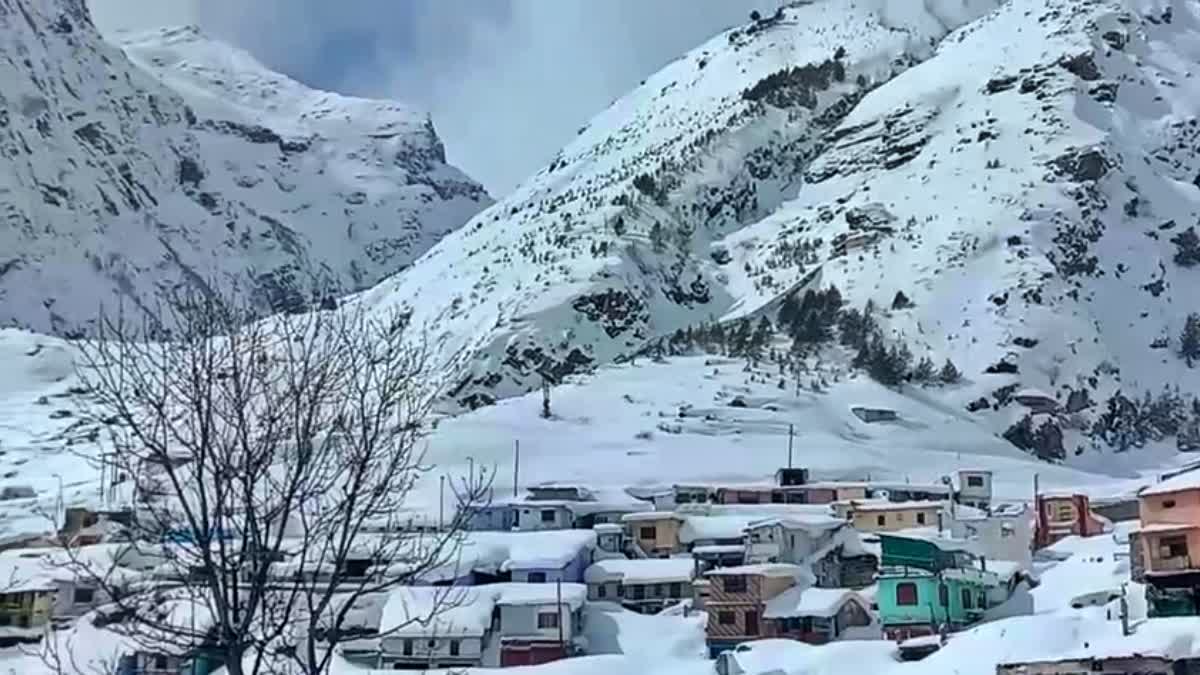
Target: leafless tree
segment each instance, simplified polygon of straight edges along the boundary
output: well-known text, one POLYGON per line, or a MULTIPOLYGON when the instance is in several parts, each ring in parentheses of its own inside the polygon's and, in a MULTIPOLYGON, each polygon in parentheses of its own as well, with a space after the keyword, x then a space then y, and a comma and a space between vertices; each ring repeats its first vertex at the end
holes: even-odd
MULTIPOLYGON (((327 672, 340 642, 356 637, 354 610, 359 600, 427 579, 430 574, 453 564, 468 508, 460 508, 449 522, 418 529, 406 502, 418 480, 431 471, 423 458, 424 438, 438 387, 420 336, 411 334, 404 314, 383 315, 355 306, 261 320, 227 299, 190 292, 135 324, 118 315, 102 317, 96 338, 80 344, 80 377, 87 392, 90 417, 107 430, 101 469, 111 492, 130 503, 128 556, 159 556, 161 563, 152 575, 118 575, 64 538, 67 565, 81 582, 95 588, 105 604, 92 617, 145 653, 181 656, 202 653, 224 664, 230 675, 327 672)), ((451 480, 461 507, 474 505, 488 492, 489 474, 451 480)))

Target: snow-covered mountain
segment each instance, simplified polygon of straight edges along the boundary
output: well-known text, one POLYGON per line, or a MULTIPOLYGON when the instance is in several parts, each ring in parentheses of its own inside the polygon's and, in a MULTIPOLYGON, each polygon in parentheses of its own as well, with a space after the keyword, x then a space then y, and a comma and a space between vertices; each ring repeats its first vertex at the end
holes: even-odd
MULTIPOLYGON (((1063 399, 1081 389, 1096 403, 1120 389, 1135 395, 1177 384, 1192 392, 1200 381, 1175 353, 1185 315, 1195 309, 1196 270, 1175 262, 1178 236, 1197 223, 1197 64, 1200 60, 1200 10, 1195 3, 1158 0, 932 0, 917 2, 827 0, 804 2, 725 32, 658 72, 591 122, 545 169, 428 252, 413 267, 361 296, 372 306, 410 309, 455 375, 452 397, 465 406, 483 403, 537 387, 541 371, 561 376, 633 354, 655 338, 703 321, 773 313, 782 296, 797 288, 837 284, 850 307, 876 302, 887 337, 939 363, 951 357, 967 377, 967 385, 942 394, 958 410, 981 396, 1006 400, 1020 386, 1063 399), (912 305, 890 309, 898 290, 912 305)), ((1013 421, 1013 411, 1002 411, 991 423, 998 432, 1013 421)))
POLYGON ((291 310, 310 304, 314 287, 335 296, 365 288, 400 269, 492 202, 480 186, 448 163, 428 115, 397 103, 356 99, 313 90, 263 67, 247 54, 211 40, 190 27, 124 37, 119 47, 101 39, 82 0, 0 0, 0 237, 0 323, 65 334, 85 332, 102 304, 151 305, 161 292, 185 283, 214 284, 226 291, 235 285, 272 310, 291 310))

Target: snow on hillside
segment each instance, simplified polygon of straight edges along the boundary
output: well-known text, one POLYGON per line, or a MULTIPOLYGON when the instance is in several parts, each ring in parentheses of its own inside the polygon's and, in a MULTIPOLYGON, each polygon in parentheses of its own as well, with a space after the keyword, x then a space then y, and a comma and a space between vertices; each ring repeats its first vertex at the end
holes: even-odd
POLYGON ((434 248, 411 269, 364 294, 364 303, 412 310, 415 325, 428 325, 431 337, 459 378, 453 397, 468 406, 517 393, 536 383, 539 368, 561 377, 635 349, 654 336, 728 311, 737 300, 708 256, 710 239, 765 216, 802 186, 805 164, 820 151, 822 134, 835 128, 867 91, 932 53, 932 45, 952 28, 993 8, 998 2, 923 3, 901 12, 882 0, 804 4, 718 36, 660 71, 596 118, 544 169, 503 200, 434 248), (773 87, 782 72, 788 86, 773 87))
POLYGON ((446 163, 442 146, 427 115, 395 103, 355 99, 313 90, 265 69, 246 54, 207 38, 191 27, 127 37, 126 53, 99 37, 81 0, 3 0, 0 4, 0 82, 0 147, 5 157, 0 176, 0 322, 63 335, 86 331, 102 305, 151 306, 161 294, 186 283, 213 284, 225 292, 238 287, 265 308, 289 311, 312 303, 314 287, 334 296, 362 289, 403 267, 491 202, 481 187, 446 163))
POLYGON ((1011 392, 1033 388, 1080 407, 1054 421, 1068 459, 1093 447, 1081 433, 1117 391, 1133 399, 1171 387, 1195 392, 1200 380, 1177 354, 1196 272, 1177 261, 1175 240, 1197 224, 1196 99, 1189 69, 1197 41, 1197 8, 1152 0, 1026 0, 954 3, 831 2, 801 3, 717 36, 653 76, 587 125, 547 168, 422 257, 412 268, 360 296, 371 307, 411 311, 454 380, 447 393, 460 406, 473 407, 537 388, 544 373, 556 379, 623 358, 681 327, 760 314, 771 317, 784 294, 836 283, 851 308, 875 302, 886 337, 939 364, 951 357, 968 378, 965 388, 926 396, 964 411, 969 403, 990 432, 1000 434, 1029 411, 1011 403, 1011 392), (912 304, 890 309, 898 291, 912 304))

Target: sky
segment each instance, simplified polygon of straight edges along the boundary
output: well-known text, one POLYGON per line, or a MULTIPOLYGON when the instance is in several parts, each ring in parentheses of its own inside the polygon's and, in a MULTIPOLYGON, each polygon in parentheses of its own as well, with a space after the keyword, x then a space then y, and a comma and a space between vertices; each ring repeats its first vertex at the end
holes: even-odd
POLYGON ((101 31, 146 29, 165 25, 196 24, 211 35, 248 50, 267 65, 313 87, 354 95, 401 100, 428 109, 447 149, 448 158, 499 197, 545 165, 592 117, 661 67, 730 25, 746 21, 751 10, 772 11, 784 0, 88 0, 101 31))

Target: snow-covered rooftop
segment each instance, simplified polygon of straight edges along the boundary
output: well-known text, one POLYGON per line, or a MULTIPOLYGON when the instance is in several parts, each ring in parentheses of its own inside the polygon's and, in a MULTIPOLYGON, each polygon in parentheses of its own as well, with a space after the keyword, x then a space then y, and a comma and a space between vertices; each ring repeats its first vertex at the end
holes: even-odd
POLYGON ((679 533, 679 540, 685 544, 703 540, 737 539, 742 537, 746 528, 758 518, 753 515, 724 515, 704 516, 686 515, 679 533))
POLYGON ((805 566, 782 563, 762 563, 729 567, 717 568, 706 572, 704 576, 756 576, 802 578, 811 573, 805 566))
POLYGON ((785 529, 820 530, 829 530, 847 526, 847 522, 831 515, 819 514, 799 514, 753 521, 748 525, 748 529, 779 526, 785 529))
POLYGON ((1148 486, 1139 492, 1140 496, 1156 495, 1188 490, 1200 489, 1200 468, 1189 470, 1155 484, 1148 486))
MULTIPOLYGON (((502 583, 473 587, 399 587, 390 592, 381 612, 379 631, 399 635, 428 636, 482 636, 490 627, 494 607, 506 605, 555 605, 558 601, 559 586, 555 584, 502 583)), ((580 584, 561 584, 561 602, 573 610, 582 607, 586 599, 586 587, 580 584)))
POLYGON ((655 559, 610 559, 598 561, 585 570, 585 582, 590 583, 601 583, 611 581, 620 581, 627 584, 640 584, 685 582, 691 580, 695 569, 695 561, 691 558, 671 558, 655 559))
POLYGON ((678 515, 670 511, 642 511, 623 515, 621 518, 623 522, 657 521, 668 519, 681 519, 678 515))
POLYGON ((767 602, 763 618, 830 617, 836 614, 847 601, 855 598, 865 608, 869 608, 869 603, 851 589, 830 589, 811 587, 805 588, 795 585, 767 602))

